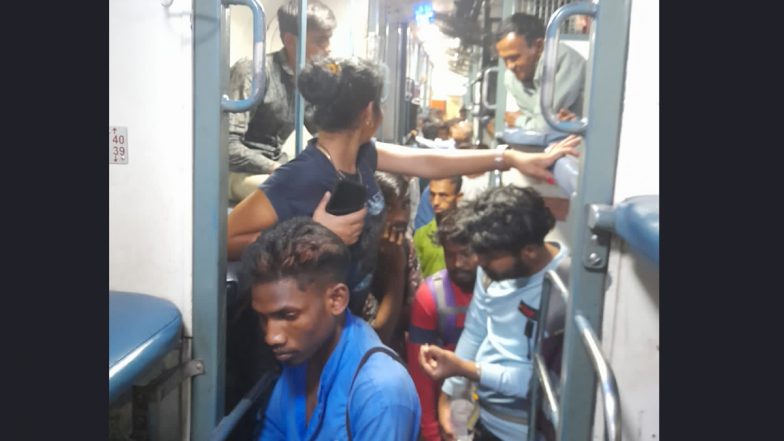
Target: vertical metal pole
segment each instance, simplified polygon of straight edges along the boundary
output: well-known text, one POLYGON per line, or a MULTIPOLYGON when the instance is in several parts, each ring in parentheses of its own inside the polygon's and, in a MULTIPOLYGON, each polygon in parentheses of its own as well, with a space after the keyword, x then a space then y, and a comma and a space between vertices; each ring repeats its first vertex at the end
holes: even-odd
POLYGON ((194 0, 193 19, 194 47, 193 64, 193 128, 194 132, 193 185, 192 327, 193 337, 193 358, 203 360, 205 373, 192 378, 191 439, 195 441, 207 440, 212 429, 223 415, 224 395, 225 299, 227 192, 228 155, 227 148, 227 118, 221 109, 221 92, 227 89, 228 75, 228 9, 215 0, 194 0))
POLYGON ((366 57, 370 60, 378 62, 383 62, 381 55, 380 43, 381 39, 379 21, 379 0, 368 0, 368 24, 367 31, 369 40, 366 49, 366 57))
POLYGON ((469 69, 466 86, 466 92, 463 99, 464 101, 464 106, 471 111, 473 115, 473 88, 472 83, 475 78, 476 74, 476 66, 473 60, 473 55, 469 64, 469 69))
POLYGON ((405 129, 408 113, 408 104, 405 99, 408 46, 408 22, 399 22, 397 31, 398 37, 398 59, 396 72, 398 72, 398 91, 396 100, 398 112, 397 125, 395 129, 395 143, 401 143, 405 137, 406 133, 405 129))
POLYGON ((586 441, 592 439, 592 428, 596 398, 596 376, 575 321, 575 316, 581 314, 597 332, 602 329, 607 262, 610 241, 609 234, 591 232, 587 225, 587 207, 596 203, 612 205, 619 143, 628 42, 631 0, 601 0, 594 26, 588 70, 592 79, 588 86, 589 93, 586 97, 589 121, 584 137, 585 148, 580 159, 580 170, 577 191, 571 200, 569 217, 572 227, 572 261, 570 273, 570 290, 565 331, 561 393, 561 413, 558 426, 559 440, 586 441))
MULTIPOLYGON (((299 0, 299 20, 297 44, 297 49, 295 77, 295 85, 305 64, 307 29, 307 0, 299 0)), ((303 143, 302 129, 304 121, 304 100, 297 87, 295 90, 295 151, 297 156, 301 152, 303 143)))
MULTIPOLYGON (((505 63, 499 56, 498 61, 498 67, 496 81, 496 95, 495 108, 494 133, 492 144, 493 148, 497 148, 498 144, 498 134, 502 132, 505 126, 506 99, 507 93, 503 79, 505 74, 505 63)), ((502 19, 507 17, 513 14, 516 7, 515 0, 503 0, 502 19)), ((490 176, 490 186, 495 187, 503 185, 500 171, 496 170, 490 176)))
POLYGON ((426 93, 425 106, 426 109, 429 109, 432 95, 432 77, 433 65, 427 56, 426 61, 426 77, 427 79, 425 89, 426 93))

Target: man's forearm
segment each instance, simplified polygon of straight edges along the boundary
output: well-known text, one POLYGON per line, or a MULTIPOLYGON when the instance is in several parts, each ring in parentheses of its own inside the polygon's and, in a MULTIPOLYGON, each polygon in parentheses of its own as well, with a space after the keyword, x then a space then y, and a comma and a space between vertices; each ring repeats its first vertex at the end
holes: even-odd
POLYGON ((472 381, 479 382, 479 376, 478 365, 472 361, 459 358, 458 368, 460 373, 456 374, 465 377, 472 381))

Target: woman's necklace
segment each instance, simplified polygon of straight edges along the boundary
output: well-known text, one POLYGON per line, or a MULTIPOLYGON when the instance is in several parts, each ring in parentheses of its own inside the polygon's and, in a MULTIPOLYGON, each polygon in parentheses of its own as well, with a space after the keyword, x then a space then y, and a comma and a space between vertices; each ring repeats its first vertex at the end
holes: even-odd
MULTIPOLYGON (((316 147, 326 155, 329 160, 332 164, 340 178, 341 179, 346 179, 346 175, 340 170, 338 168, 335 164, 331 155, 328 149, 319 142, 316 142, 316 147)), ((360 183, 362 183, 362 176, 357 167, 357 174, 359 178, 360 183)))

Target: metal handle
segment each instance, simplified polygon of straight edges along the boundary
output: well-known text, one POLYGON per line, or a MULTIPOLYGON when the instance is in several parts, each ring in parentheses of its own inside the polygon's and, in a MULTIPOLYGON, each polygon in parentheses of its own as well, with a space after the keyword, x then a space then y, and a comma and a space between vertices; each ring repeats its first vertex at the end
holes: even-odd
POLYGON ((554 97, 555 85, 555 73, 560 25, 569 17, 573 15, 587 15, 595 18, 598 11, 597 4, 589 2, 578 2, 563 6, 554 12, 548 24, 545 36, 545 43, 543 57, 543 72, 541 86, 540 105, 544 119, 553 129, 568 133, 581 134, 585 132, 588 122, 587 117, 577 121, 559 121, 551 109, 554 97))
POLYGON ((268 388, 278 377, 277 373, 271 371, 264 374, 257 382, 243 397, 240 401, 228 415, 224 416, 218 424, 212 431, 210 435, 210 441, 224 441, 229 436, 240 420, 268 388))
POLYGON ((487 100, 488 91, 489 83, 488 79, 490 72, 498 72, 498 67, 494 66, 486 69, 483 73, 482 92, 482 98, 481 96, 483 106, 487 109, 492 110, 496 110, 496 104, 491 105, 487 100))
POLYGON ((535 369, 543 390, 548 413, 553 426, 557 427, 558 425, 559 412, 558 403, 545 363, 540 354, 534 354, 534 361, 535 369))
POLYGON ((575 317, 575 322, 580 332, 583 341, 597 373, 599 377, 603 396, 604 412, 607 434, 610 441, 621 441, 621 414, 619 393, 615 377, 600 348, 599 342, 589 322, 582 315, 578 314, 575 317))
POLYGON ((228 96, 224 94, 221 99, 221 109, 227 112, 244 112, 252 108, 263 98, 262 94, 264 89, 266 80, 264 71, 265 57, 265 38, 266 22, 264 9, 262 5, 255 0, 221 0, 222 5, 227 7, 230 5, 243 5, 251 8, 253 19, 253 37, 254 41, 253 52, 253 75, 251 96, 242 100, 231 100, 228 96))
POLYGON ((565 284, 561 278, 555 270, 548 270, 545 274, 545 278, 549 280, 555 288, 557 288, 559 292, 565 300, 568 299, 569 293, 568 289, 565 284))

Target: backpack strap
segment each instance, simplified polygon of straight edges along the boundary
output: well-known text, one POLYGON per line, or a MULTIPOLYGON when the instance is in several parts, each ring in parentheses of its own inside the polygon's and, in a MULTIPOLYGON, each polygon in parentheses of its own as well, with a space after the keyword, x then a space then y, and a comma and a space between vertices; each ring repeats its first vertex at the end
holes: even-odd
POLYGON ((464 306, 457 306, 455 297, 448 280, 446 280, 446 270, 442 270, 432 276, 432 291, 435 297, 437 307, 439 332, 442 338, 444 344, 456 343, 459 334, 457 324, 457 314, 464 313, 468 309, 464 306))
POLYGON ((363 356, 358 365, 351 382, 346 403, 346 429, 348 440, 352 441, 352 437, 350 425, 349 411, 353 388, 355 382, 361 369, 371 356, 376 353, 381 352, 385 353, 401 364, 405 368, 407 369, 406 365, 400 357, 392 350, 384 346, 377 346, 369 349, 363 356))

